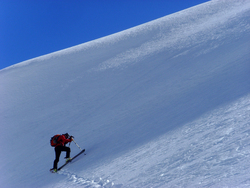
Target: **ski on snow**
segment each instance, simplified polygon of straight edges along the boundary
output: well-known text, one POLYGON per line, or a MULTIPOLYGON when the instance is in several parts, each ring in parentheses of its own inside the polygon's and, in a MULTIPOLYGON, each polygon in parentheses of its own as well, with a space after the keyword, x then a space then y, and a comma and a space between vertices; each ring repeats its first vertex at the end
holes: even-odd
MULTIPOLYGON (((73 160, 80 155, 85 152, 85 149, 83 149, 83 150, 73 157, 72 159, 68 161, 60 167, 56 170, 58 171, 61 170, 61 169, 73 160)), ((52 170, 54 169, 50 169, 51 172, 54 173, 56 173, 52 170)))

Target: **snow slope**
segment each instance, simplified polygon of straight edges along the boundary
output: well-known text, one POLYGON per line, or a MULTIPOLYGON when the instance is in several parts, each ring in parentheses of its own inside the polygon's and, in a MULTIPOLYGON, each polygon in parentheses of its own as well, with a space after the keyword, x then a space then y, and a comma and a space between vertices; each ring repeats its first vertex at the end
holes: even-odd
MULTIPOLYGON (((0 71, 0 121, 1 143, 0 184, 3 188, 26 187, 171 187, 249 187, 250 153, 249 123, 250 113, 250 53, 250 1, 240 0, 214 0, 124 31, 67 49, 26 61, 0 71), (74 135, 76 141, 87 153, 68 165, 58 174, 49 174, 54 158, 54 152, 49 143, 49 138, 55 134, 66 132, 74 135)), ((72 156, 80 151, 72 142, 71 146, 72 156)), ((58 165, 63 164, 64 152, 58 165)))

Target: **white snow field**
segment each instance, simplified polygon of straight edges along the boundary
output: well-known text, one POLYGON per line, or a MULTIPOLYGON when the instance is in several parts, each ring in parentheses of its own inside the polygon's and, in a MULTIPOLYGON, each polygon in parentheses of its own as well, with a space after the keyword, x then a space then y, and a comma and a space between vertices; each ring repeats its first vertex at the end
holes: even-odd
MULTIPOLYGON (((39 188, 98 187, 133 188, 166 187, 174 188, 185 187, 191 188, 202 187, 250 187, 250 0, 214 0, 121 32, 60 51, 26 61, 4 69, 0 70, 0 135, 1 142, 0 188, 39 188), (81 155, 56 174, 50 173, 54 159, 54 151, 49 142, 51 135, 67 133, 74 136, 77 143, 86 150, 86 155, 81 155)), ((72 142, 71 146, 71 157, 81 150, 72 142)), ((59 167, 64 163, 65 151, 60 158, 59 167)))

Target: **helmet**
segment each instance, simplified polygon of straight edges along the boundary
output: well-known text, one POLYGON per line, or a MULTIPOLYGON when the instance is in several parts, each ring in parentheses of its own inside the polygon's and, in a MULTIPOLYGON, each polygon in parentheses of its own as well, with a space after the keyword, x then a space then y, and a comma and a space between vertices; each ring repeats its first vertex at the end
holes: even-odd
POLYGON ((66 136, 65 137, 67 140, 69 138, 69 134, 67 133, 66 133, 62 135, 66 136))

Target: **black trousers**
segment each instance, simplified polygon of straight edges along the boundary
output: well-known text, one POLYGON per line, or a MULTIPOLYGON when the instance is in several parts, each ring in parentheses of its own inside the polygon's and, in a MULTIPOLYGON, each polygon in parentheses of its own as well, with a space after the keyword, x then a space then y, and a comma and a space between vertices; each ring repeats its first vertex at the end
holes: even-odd
POLYGON ((69 158, 70 156, 70 151, 71 151, 69 147, 63 146, 58 146, 56 147, 55 148, 55 157, 54 164, 53 168, 56 169, 57 169, 57 167, 61 153, 62 151, 66 151, 66 157, 64 158, 69 158))

